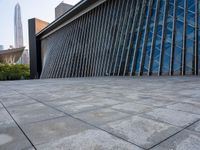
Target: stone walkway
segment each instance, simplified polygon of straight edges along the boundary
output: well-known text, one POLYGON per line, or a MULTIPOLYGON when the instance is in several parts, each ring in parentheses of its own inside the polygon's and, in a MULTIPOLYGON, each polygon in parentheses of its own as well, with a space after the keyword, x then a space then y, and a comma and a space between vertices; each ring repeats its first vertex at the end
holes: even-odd
POLYGON ((41 150, 140 150, 144 149, 161 150, 200 150, 200 77, 160 77, 126 78, 118 77, 108 78, 104 78, 91 78, 39 80, 25 81, 0 82, 0 150, 32 150, 36 149, 41 150))

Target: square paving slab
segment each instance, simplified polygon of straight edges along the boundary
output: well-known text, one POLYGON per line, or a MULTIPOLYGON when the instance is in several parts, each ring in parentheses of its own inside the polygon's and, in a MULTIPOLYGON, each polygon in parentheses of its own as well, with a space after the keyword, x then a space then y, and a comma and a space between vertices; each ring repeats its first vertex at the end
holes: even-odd
POLYGON ((152 149, 159 150, 200 150, 200 87, 200 77, 136 77, 132 78, 128 77, 95 77, 93 78, 48 79, 0 82, 0 150, 97 150, 148 150, 152 149))
POLYGON ((1 127, 0 128, 0 149, 3 150, 19 150, 26 149, 31 147, 31 144, 21 131, 16 125, 15 126, 1 127))
POLYGON ((199 104, 197 103, 179 103, 175 104, 167 106, 167 108, 177 110, 183 111, 191 113, 198 114, 200 115, 200 102, 199 104))
POLYGON ((100 109, 92 111, 82 113, 78 114, 75 115, 75 117, 93 124, 98 126, 99 125, 107 123, 113 121, 118 120, 129 116, 131 115, 121 112, 106 108, 107 109, 103 108, 105 109, 100 109))
POLYGON ((196 134, 185 130, 181 132, 170 138, 162 143, 151 149, 152 150, 199 150, 200 146, 200 134, 196 134))
POLYGON ((6 98, 3 98, 2 100, 3 104, 7 107, 12 106, 18 106, 23 105, 36 103, 34 102, 36 101, 25 96, 20 96, 22 95, 18 96, 12 95, 14 96, 10 96, 6 98))
POLYGON ((69 150, 80 150, 78 149, 85 150, 142 150, 142 148, 140 148, 134 145, 124 141, 109 134, 103 131, 97 130, 87 130, 78 134, 63 138, 59 140, 54 141, 50 143, 47 143, 42 145, 38 145, 37 148, 39 150, 48 150, 49 146, 50 147, 54 150, 66 150, 66 146, 69 150))
MULTIPOLYGON (((0 102, 0 109, 4 108, 3 107, 3 106, 0 102)), ((1 98, 0 101, 1 103, 1 98)))
POLYGON ((145 148, 149 148, 154 145, 155 145, 166 138, 172 135, 173 134, 177 133, 180 129, 167 124, 162 123, 147 119, 141 117, 135 116, 136 117, 131 117, 126 119, 106 124, 107 125, 102 126, 102 128, 109 132, 110 132, 128 141, 145 148))
POLYGON ((9 107, 8 110, 9 110, 11 114, 19 124, 25 124, 29 123, 36 122, 40 121, 57 117, 61 116, 65 116, 64 115, 63 113, 51 108, 40 103, 35 103, 37 104, 32 104, 23 106, 9 107))
POLYGON ((6 127, 13 126, 14 125, 15 127, 15 124, 13 120, 6 110, 3 108, 1 109, 0 110, 0 127, 6 127))
POLYGON ((142 114, 141 116, 152 119, 163 122, 171 124, 179 127, 183 127, 183 128, 189 125, 190 125, 194 122, 200 119, 200 115, 193 114, 181 111, 172 110, 161 108, 157 108, 159 109, 155 109, 149 112, 142 114))
POLYGON ((138 114, 143 112, 152 110, 154 108, 146 105, 145 105, 134 103, 125 103, 123 104, 116 105, 111 107, 112 109, 127 113, 132 114, 138 114))
POLYGON ((192 131, 197 132, 200 134, 200 121, 199 121, 195 123, 188 128, 187 129, 192 131))
POLYGON ((78 120, 70 117, 62 117, 54 119, 53 119, 31 124, 23 125, 22 128, 31 140, 35 145, 45 143, 49 141, 57 140, 57 139, 70 136, 81 132, 85 130, 93 128, 93 127, 78 120))

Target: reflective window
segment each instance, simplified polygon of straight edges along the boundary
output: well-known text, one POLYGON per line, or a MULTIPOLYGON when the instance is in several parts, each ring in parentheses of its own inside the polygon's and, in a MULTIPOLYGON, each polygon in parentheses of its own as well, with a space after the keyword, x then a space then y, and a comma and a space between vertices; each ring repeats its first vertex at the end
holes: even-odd
POLYGON ((178 0, 177 14, 176 27, 176 39, 175 44, 174 61, 173 67, 174 69, 174 73, 176 74, 180 74, 181 69, 181 65, 182 59, 181 61, 182 55, 181 57, 182 53, 183 39, 183 32, 184 22, 183 24, 184 20, 184 0, 178 0))
POLYGON ((171 50, 172 38, 173 19, 174 13, 173 15, 174 7, 174 0, 170 0, 168 12, 165 13, 168 13, 167 21, 166 34, 164 46, 163 63, 162 72, 165 73, 169 73, 170 63, 171 50))
POLYGON ((151 45, 153 35, 153 31, 154 27, 153 29, 154 23, 156 10, 156 6, 157 0, 154 0, 153 3, 152 14, 150 24, 149 34, 148 37, 147 46, 145 60, 143 72, 146 73, 148 72, 149 62, 150 55, 151 45))
POLYGON ((186 73, 188 74, 192 74, 194 66, 194 60, 193 62, 194 56, 193 58, 194 54, 194 44, 195 40, 194 42, 195 34, 195 0, 189 0, 188 3, 188 9, 187 13, 188 11, 187 22, 188 24, 186 30, 187 35, 186 33, 187 40, 186 45, 186 73))
POLYGON ((161 41, 162 35, 163 24, 164 14, 165 1, 163 0, 161 0, 160 3, 159 13, 158 14, 159 16, 157 22, 158 20, 157 33, 155 47, 154 49, 153 60, 152 72, 155 73, 159 72, 158 71, 159 66, 160 54, 161 41))
MULTIPOLYGON (((199 74, 200 72, 200 28, 199 26, 198 37, 198 50, 199 48, 198 53, 198 62, 199 74)), ((199 23, 198 24, 200 27, 200 0, 198 0, 198 2, 199 8, 198 6, 199 10, 198 8, 199 16, 198 21, 199 23)))
POLYGON ((140 72, 139 71, 140 64, 141 58, 142 47, 144 40, 145 31, 146 23, 148 12, 148 2, 146 5, 145 12, 145 16, 143 18, 143 24, 141 34, 141 39, 139 44, 140 44, 138 51, 138 53, 136 65, 136 73, 140 72))

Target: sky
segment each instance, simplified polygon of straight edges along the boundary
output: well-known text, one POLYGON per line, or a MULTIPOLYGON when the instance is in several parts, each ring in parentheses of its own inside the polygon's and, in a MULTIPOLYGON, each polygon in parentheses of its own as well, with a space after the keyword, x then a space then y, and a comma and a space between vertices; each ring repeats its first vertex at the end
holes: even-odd
MULTIPOLYGON (((24 44, 28 49, 28 19, 35 18, 36 18, 49 22, 49 23, 53 21, 55 17, 55 8, 58 4, 62 2, 63 0, 0 0, 0 45, 3 45, 5 49, 9 48, 10 44, 14 46, 14 7, 18 1, 21 7, 21 12, 23 31, 24 44)), ((80 1, 81 0, 64 0, 64 2, 74 5, 80 1)))

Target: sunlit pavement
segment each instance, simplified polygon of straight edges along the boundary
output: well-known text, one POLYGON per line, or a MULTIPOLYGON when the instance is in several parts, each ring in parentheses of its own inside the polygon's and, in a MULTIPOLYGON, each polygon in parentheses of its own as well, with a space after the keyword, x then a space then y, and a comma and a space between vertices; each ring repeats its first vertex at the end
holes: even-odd
POLYGON ((24 150, 28 149, 49 150, 140 150, 144 149, 163 150, 200 150, 200 77, 137 77, 133 78, 113 77, 106 77, 104 78, 86 78, 56 79, 40 80, 0 82, 0 150, 24 150))

